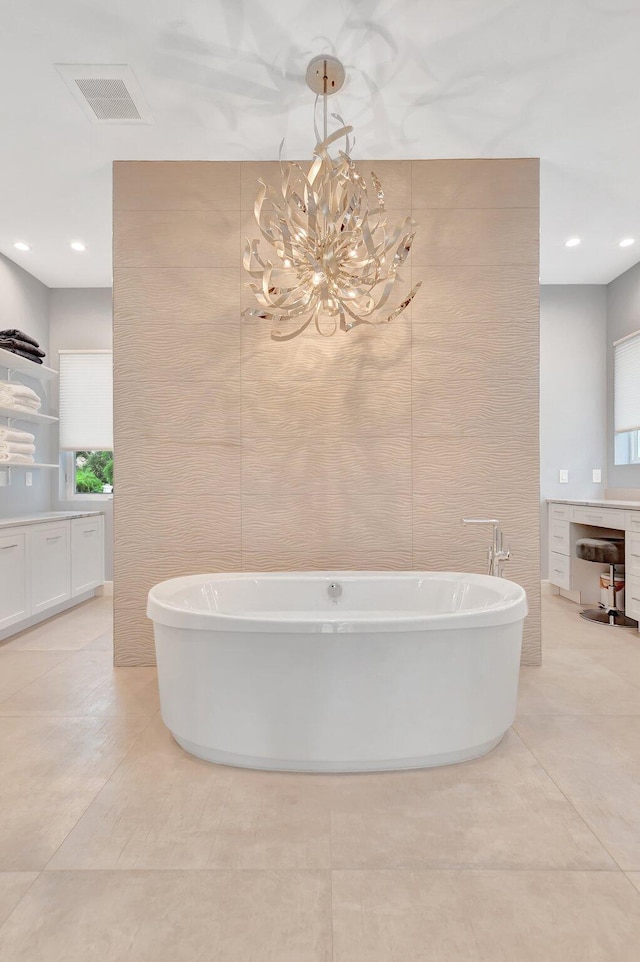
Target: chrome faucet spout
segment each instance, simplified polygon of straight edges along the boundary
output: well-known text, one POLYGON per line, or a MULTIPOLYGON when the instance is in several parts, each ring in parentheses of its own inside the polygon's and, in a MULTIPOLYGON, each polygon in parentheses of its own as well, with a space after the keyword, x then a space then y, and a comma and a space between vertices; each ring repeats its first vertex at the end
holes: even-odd
POLYGON ((475 524, 492 526, 492 543, 488 550, 488 574, 497 577, 504 577, 504 563, 510 559, 510 551, 504 547, 503 535, 499 519, 476 518, 464 518, 462 521, 463 525, 470 525, 475 524))

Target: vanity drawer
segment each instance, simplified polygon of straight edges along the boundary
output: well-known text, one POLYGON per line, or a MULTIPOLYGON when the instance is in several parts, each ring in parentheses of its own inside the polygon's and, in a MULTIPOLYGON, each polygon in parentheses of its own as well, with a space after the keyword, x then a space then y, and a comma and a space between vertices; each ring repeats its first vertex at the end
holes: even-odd
POLYGON ((570 506, 565 504, 550 503, 549 508, 549 517, 551 521, 555 520, 566 521, 570 521, 570 506))
POLYGON ((553 551, 549 551, 549 580, 551 584, 561 588, 570 589, 570 556, 553 551))
POLYGON ((627 532, 625 539, 625 567, 630 576, 636 575, 640 577, 640 532, 636 533, 632 532, 627 532))
POLYGON ((625 512, 620 509, 616 509, 578 506, 572 508, 571 517, 571 521, 582 524, 613 528, 618 528, 624 531, 625 523, 625 512))
POLYGON ((640 621, 640 577, 629 577, 627 574, 625 586, 625 612, 627 616, 640 621))
POLYGON ((564 521, 552 520, 550 525, 549 542, 550 551, 566 555, 571 554, 570 545, 570 525, 569 521, 564 521))
POLYGON ((627 531, 636 532, 640 533, 640 511, 627 512, 627 522, 626 529, 627 531))

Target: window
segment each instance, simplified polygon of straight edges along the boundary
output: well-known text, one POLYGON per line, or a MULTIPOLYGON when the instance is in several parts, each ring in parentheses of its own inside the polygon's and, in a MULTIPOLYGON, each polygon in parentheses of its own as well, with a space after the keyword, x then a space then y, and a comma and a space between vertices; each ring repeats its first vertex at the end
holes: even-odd
POLYGON ((614 343, 614 398, 615 464, 640 464, 640 330, 614 343))
POLYGON ((69 479, 72 494, 78 495, 113 494, 113 451, 77 451, 72 454, 73 479, 69 479))
POLYGON ((63 453, 67 498, 111 497, 113 489, 112 356, 111 351, 61 351, 59 356, 60 412, 60 448, 63 453))

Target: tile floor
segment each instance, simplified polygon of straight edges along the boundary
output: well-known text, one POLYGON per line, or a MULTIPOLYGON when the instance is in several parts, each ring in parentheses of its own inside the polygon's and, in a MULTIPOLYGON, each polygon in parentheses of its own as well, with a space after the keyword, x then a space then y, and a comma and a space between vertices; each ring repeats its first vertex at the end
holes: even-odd
POLYGON ((260 773, 214 766, 186 755, 172 740, 161 723, 153 668, 111 668, 111 598, 96 599, 0 645, 0 961, 16 962, 268 962, 636 962, 640 956, 640 635, 628 630, 611 630, 580 620, 573 604, 547 594, 544 600, 544 666, 522 670, 519 718, 495 752, 473 762, 424 772, 331 776, 260 773))

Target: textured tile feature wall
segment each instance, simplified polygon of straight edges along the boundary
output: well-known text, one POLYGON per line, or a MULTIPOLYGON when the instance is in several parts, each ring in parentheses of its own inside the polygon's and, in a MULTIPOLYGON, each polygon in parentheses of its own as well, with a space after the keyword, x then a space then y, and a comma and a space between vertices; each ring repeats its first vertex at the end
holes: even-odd
POLYGON ((522 660, 531 665, 540 661, 539 571, 538 324, 538 161, 524 160, 387 161, 361 164, 365 174, 374 166, 384 186, 391 219, 411 211, 420 225, 405 281, 424 280, 412 310, 391 325, 323 339, 309 331, 289 343, 272 342, 265 324, 241 320, 239 311, 251 301, 240 264, 243 236, 254 236, 252 210, 258 177, 277 178, 276 163, 178 162, 120 162, 114 167, 114 323, 116 492, 115 505, 115 640, 117 665, 150 665, 154 659, 151 625, 145 619, 146 593, 154 583, 172 576, 207 571, 330 568, 484 570, 489 530, 463 529, 463 515, 500 517, 513 555, 508 574, 527 588, 530 608, 522 660))

